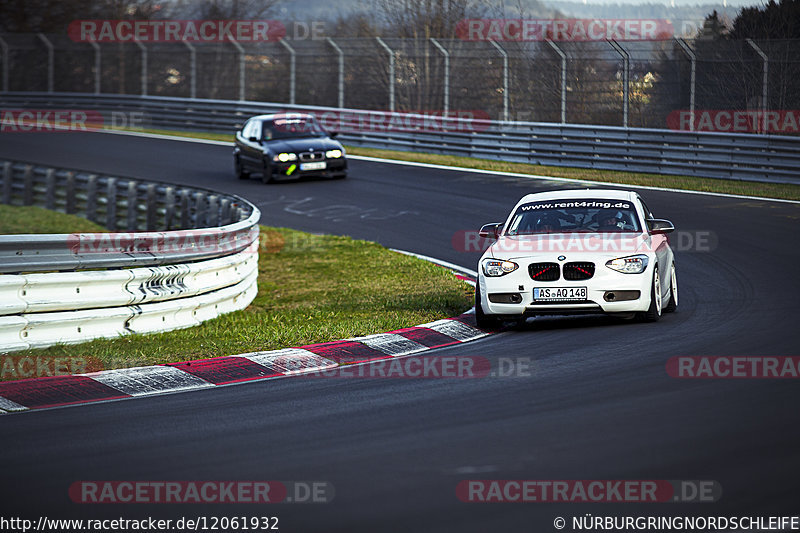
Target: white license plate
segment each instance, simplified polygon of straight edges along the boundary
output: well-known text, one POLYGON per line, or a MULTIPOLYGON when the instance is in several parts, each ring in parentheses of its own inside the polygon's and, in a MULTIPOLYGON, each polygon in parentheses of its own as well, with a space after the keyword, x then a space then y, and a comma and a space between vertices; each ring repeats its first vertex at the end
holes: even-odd
POLYGON ((322 170, 326 168, 326 162, 318 162, 300 163, 300 171, 313 170, 322 170))
POLYGON ((583 301, 587 300, 587 287, 547 287, 545 288, 534 288, 533 295, 534 301, 583 301))

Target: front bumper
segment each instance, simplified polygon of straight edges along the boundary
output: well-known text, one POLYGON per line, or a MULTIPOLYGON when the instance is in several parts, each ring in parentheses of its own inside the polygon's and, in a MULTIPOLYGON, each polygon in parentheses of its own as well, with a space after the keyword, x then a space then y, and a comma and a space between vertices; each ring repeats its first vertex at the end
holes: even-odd
POLYGON ((345 157, 330 159, 325 160, 326 165, 325 169, 304 170, 301 168, 302 162, 298 161, 280 162, 272 162, 270 167, 273 177, 278 179, 295 178, 305 176, 315 176, 335 178, 346 175, 347 167, 347 162, 345 157))
POLYGON ((479 271, 479 280, 482 308, 486 314, 511 317, 603 313, 626 313, 647 311, 650 305, 653 274, 653 261, 651 260, 644 272, 637 274, 625 274, 609 269, 602 263, 597 263, 595 272, 591 279, 576 281, 561 279, 554 281, 533 281, 528 272, 528 262, 522 262, 517 270, 501 277, 490 277, 479 271), (587 300, 564 302, 534 301, 534 288, 578 288, 587 287, 587 300), (491 300, 503 299, 507 300, 512 298, 519 301, 512 303, 499 303, 491 300))

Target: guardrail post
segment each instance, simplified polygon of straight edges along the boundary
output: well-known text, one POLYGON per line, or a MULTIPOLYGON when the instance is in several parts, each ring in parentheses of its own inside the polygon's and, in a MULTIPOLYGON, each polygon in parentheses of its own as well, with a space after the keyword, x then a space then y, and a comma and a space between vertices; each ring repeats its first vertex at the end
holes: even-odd
POLYGON ((218 199, 217 195, 212 194, 208 196, 208 210, 206 219, 205 224, 208 226, 215 226, 215 227, 220 225, 220 221, 218 205, 217 203, 218 199))
POLYGON ((45 203, 44 207, 49 210, 55 210, 55 169, 50 168, 46 170, 45 179, 45 203))
POLYGON ((245 93, 246 88, 245 79, 245 50, 240 44, 229 35, 228 38, 231 43, 238 50, 239 74, 239 101, 243 101, 246 100, 245 93))
POLYGON ((197 192, 194 196, 195 196, 195 215, 192 228, 196 228, 205 222, 207 213, 207 206, 206 197, 205 193, 201 192, 197 192))
POLYGON ((677 42, 690 60, 690 131, 695 131, 695 102, 696 80, 696 56, 695 54, 688 45, 683 38, 675 38, 677 42))
POLYGON ((175 191, 174 187, 169 186, 165 188, 165 204, 164 225, 164 229, 168 231, 173 229, 173 221, 175 214, 175 191))
POLYGON ((439 51, 443 54, 444 60, 444 95, 443 110, 446 114, 449 110, 449 81, 450 53, 435 39, 430 37, 430 40, 439 51))
POLYGON ((141 71, 141 87, 140 92, 142 96, 146 96, 148 92, 147 89, 148 65, 148 51, 145 45, 138 40, 134 40, 134 42, 141 51, 141 60, 142 64, 141 71))
POLYGON ((225 225, 231 223, 230 214, 230 200, 226 198, 222 198, 220 202, 220 217, 221 219, 219 225, 225 225))
POLYGON ((197 78, 196 57, 196 50, 194 46, 185 39, 181 40, 188 49, 190 53, 190 73, 191 77, 190 90, 190 98, 195 99, 196 97, 196 82, 197 78))
POLYGON ((561 81, 560 100, 561 98, 561 123, 566 124, 566 90, 567 68, 567 58, 565 53, 559 48, 555 42, 548 38, 546 41, 559 56, 561 61, 560 77, 561 81))
POLYGON ((70 171, 66 173, 65 188, 65 214, 75 214, 75 172, 70 171))
POLYGON ((2 59, 3 63, 2 80, 2 92, 9 92, 9 47, 5 40, 0 37, 0 49, 2 49, 2 59))
POLYGON ((281 37, 278 42, 290 53, 290 89, 289 91, 290 95, 290 105, 294 105, 296 101, 296 51, 281 37))
POLYGON ((191 226, 191 220, 190 191, 183 189, 180 194, 181 194, 181 229, 189 229, 191 226))
POLYGON ((97 222, 97 183, 98 177, 96 174, 88 175, 87 181, 86 204, 86 213, 85 218, 92 222, 97 222))
POLYGON ((54 92, 54 47, 52 43, 47 38, 43 33, 38 33, 39 39, 44 43, 47 48, 48 52, 48 73, 47 92, 54 92))
POLYGON ((504 49, 494 40, 488 40, 501 54, 503 58, 503 121, 508 121, 509 113, 509 66, 508 55, 504 49))
POLYGON ((762 71, 763 69, 762 90, 761 105, 763 128, 762 133, 765 134, 769 133, 768 130, 767 115, 768 83, 768 64, 769 62, 768 57, 754 41, 748 38, 746 41, 759 55, 763 62, 762 71))
POLYGON ((117 185, 116 187, 117 178, 109 177, 106 183, 106 228, 112 231, 116 231, 117 227, 117 185))
POLYGON ((329 37, 325 38, 337 53, 338 57, 338 108, 344 108, 344 54, 341 48, 329 37))
POLYGON ((395 112, 395 56, 394 52, 381 38, 376 36, 377 41, 389 55, 389 91, 390 111, 395 112))
POLYGON ((95 77, 94 84, 94 94, 101 94, 101 50, 98 44, 93 41, 89 41, 89 44, 93 47, 94 51, 94 73, 95 77))
POLYGON ((146 202, 145 211, 146 215, 145 222, 146 231, 152 231, 156 229, 156 214, 157 210, 155 190, 156 186, 154 183, 149 183, 146 188, 146 202))
POLYGON ((137 201, 138 197, 137 182, 134 180, 129 180, 127 184, 127 188, 125 192, 127 203, 126 224, 127 226, 126 231, 133 232, 137 231, 137 201))
POLYGON ((609 40, 610 45, 619 53, 623 60, 623 127, 628 128, 629 101, 629 82, 630 56, 626 50, 614 40, 609 40))
POLYGON ((23 176, 23 205, 28 206, 32 205, 33 201, 32 199, 33 187, 33 165, 26 165, 25 170, 23 176))

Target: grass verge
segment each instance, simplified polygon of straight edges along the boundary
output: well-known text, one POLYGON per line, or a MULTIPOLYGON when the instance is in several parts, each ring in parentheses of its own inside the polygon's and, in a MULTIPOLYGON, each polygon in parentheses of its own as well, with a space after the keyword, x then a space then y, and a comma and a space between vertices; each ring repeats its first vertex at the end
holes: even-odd
POLYGON ((83 232, 87 233, 94 232, 107 232, 108 230, 99 225, 77 216, 57 212, 38 207, 28 206, 12 206, 0 204, 0 234, 38 234, 83 232))
MULTIPOLYGON (((605 183, 637 185, 698 191, 794 200, 800 200, 800 185, 781 184, 668 175, 586 169, 563 167, 555 167, 464 157, 346 146, 348 154, 415 162, 462 167, 481 170, 517 173, 593 181, 605 183)), ((160 134, 221 141, 232 142, 233 134, 226 134, 149 129, 136 131, 160 134)))
POLYGON ((375 243, 338 236, 315 235, 284 228, 262 228, 259 261, 258 295, 247 309, 220 317, 192 328, 151 335, 134 335, 73 345, 63 345, 5 355, 0 365, 3 380, 22 378, 17 371, 23 358, 30 357, 35 361, 47 358, 92 361, 92 368, 119 368, 164 363, 304 345, 388 331, 460 314, 471 307, 472 288, 456 278, 448 271, 421 260, 392 252, 375 243))

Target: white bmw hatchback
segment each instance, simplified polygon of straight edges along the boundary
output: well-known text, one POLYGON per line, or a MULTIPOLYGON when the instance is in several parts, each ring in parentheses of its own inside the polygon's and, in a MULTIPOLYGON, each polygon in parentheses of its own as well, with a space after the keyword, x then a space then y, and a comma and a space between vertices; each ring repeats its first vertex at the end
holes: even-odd
POLYGON ((637 193, 629 191, 586 189, 546 192, 527 195, 518 202, 504 223, 487 224, 480 229, 480 236, 496 240, 479 260, 475 310, 478 326, 491 327, 504 320, 521 321, 530 316, 604 313, 629 318, 637 317, 645 321, 657 321, 664 312, 675 311, 679 299, 674 255, 665 235, 675 229, 671 222, 656 218, 637 193))

